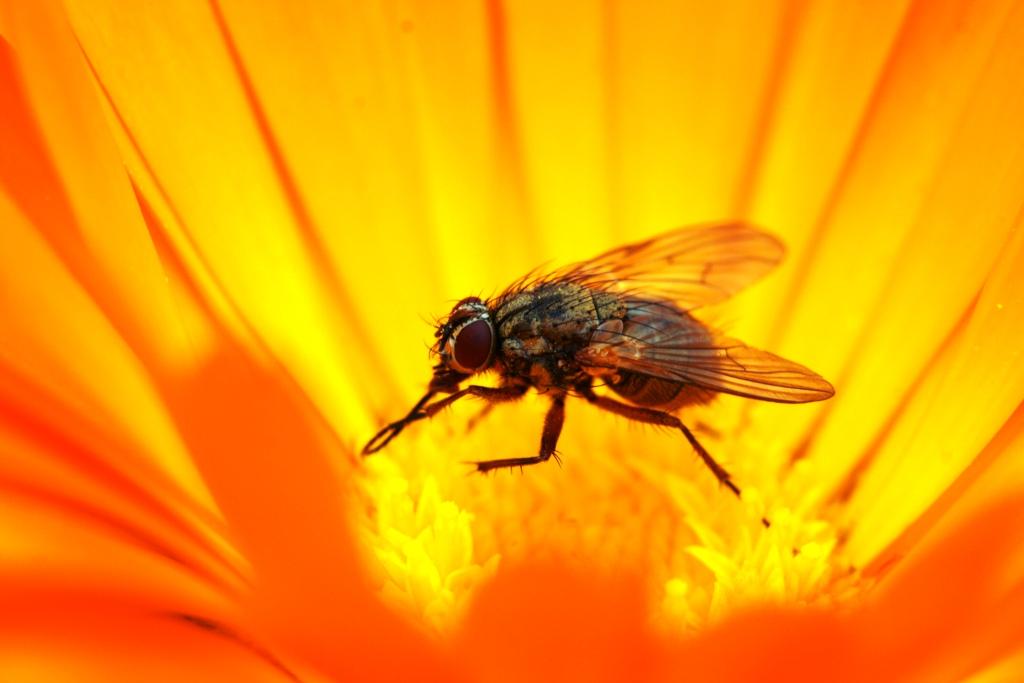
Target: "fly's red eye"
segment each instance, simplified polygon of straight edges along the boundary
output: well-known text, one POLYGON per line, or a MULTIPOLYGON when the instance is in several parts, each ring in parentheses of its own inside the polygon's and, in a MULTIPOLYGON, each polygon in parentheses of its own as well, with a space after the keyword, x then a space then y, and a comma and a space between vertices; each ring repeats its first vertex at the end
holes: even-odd
POLYGON ((463 327, 456 336, 454 346, 454 359, 459 366, 467 370, 476 370, 483 367, 487 362, 490 356, 492 344, 492 332, 490 324, 485 320, 478 320, 463 327))

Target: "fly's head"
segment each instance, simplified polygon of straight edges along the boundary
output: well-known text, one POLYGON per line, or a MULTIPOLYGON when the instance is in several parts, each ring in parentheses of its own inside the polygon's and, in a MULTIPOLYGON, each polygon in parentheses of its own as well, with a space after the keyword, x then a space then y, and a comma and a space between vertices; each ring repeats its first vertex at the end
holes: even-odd
POLYGON ((446 319, 442 321, 435 333, 437 341, 432 351, 440 360, 434 367, 434 374, 429 390, 449 393, 456 390, 458 384, 470 376, 488 369, 493 365, 495 355, 496 335, 488 307, 478 297, 470 297, 458 302, 446 319))

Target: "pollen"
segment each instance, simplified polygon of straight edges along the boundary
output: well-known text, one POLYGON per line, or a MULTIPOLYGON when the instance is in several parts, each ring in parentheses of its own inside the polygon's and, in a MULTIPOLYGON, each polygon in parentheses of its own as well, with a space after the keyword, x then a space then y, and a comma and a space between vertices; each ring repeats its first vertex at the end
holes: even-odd
POLYGON ((362 538, 372 581, 385 601, 419 621, 428 629, 440 632, 446 630, 461 613, 476 586, 495 573, 500 556, 493 554, 481 561, 474 550, 473 514, 442 498, 437 480, 429 475, 411 483, 395 463, 385 455, 367 460, 367 475, 362 480, 364 500, 372 501, 373 511, 363 516, 362 538))

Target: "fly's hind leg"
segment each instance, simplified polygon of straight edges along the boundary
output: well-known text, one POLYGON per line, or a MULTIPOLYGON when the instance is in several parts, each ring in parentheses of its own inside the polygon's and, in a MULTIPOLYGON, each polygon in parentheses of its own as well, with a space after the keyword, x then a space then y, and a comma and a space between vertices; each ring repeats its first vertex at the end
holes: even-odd
POLYGON ((721 484, 725 486, 736 495, 740 497, 741 491, 732 480, 728 472, 718 463, 713 458, 678 417, 662 411, 630 405, 613 399, 598 395, 591 390, 583 391, 583 396, 591 403, 602 409, 639 422, 680 429, 690 444, 705 464, 712 472, 721 484))
POLYGON ((495 469, 531 465, 546 461, 553 456, 558 457, 555 451, 564 421, 564 415, 565 393, 555 395, 545 418, 541 441, 540 452, 535 456, 501 459, 470 463, 476 466, 477 471, 485 473, 495 469))

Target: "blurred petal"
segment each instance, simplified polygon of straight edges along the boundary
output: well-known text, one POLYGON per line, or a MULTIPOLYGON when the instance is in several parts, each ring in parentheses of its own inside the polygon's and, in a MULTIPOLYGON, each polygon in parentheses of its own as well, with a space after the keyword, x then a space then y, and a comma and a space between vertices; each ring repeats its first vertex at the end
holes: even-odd
POLYGON ((210 2, 152 6, 51 1, 4 5, 0 17, 0 146, 0 424, 0 491, 8 514, 0 522, 0 636, 0 664, 22 676, 58 676, 39 655, 49 642, 87 679, 143 672, 164 645, 183 657, 159 674, 180 679, 202 658, 224 679, 536 679, 877 680, 997 675, 1013 665, 1024 631, 1021 470, 1024 231, 1020 229, 1024 101, 1016 84, 1024 36, 1024 10, 1011 1, 661 6, 455 2, 440 13, 430 4, 210 2), (836 401, 794 408, 732 402, 687 412, 686 419, 744 485, 740 502, 724 494, 679 439, 627 432, 588 406, 570 408, 564 468, 537 468, 524 477, 465 478, 459 459, 533 449, 544 396, 523 401, 468 435, 459 416, 417 427, 364 467, 354 450, 375 424, 398 413, 430 369, 408 344, 429 332, 410 312, 443 312, 445 300, 498 287, 549 256, 565 262, 674 224, 732 216, 755 218, 788 243, 793 257, 775 278, 712 315, 744 315, 738 335, 822 371, 839 386, 836 401), (380 597, 415 616, 411 625, 386 609, 380 597), (138 643, 119 663, 115 645, 138 643))
POLYGON ((452 674, 441 665, 440 654, 374 600, 358 567, 344 515, 343 489, 334 468, 347 455, 328 440, 328 434, 277 374, 248 360, 240 349, 228 346, 192 376, 182 377, 169 396, 178 424, 224 515, 254 568, 256 586, 253 608, 258 622, 292 650, 340 680, 349 680, 368 670, 377 673, 382 680, 394 680, 413 671, 424 680, 451 680, 452 674))
MULTIPOLYGON (((516 153, 499 111, 500 43, 492 8, 483 3, 449 3, 443 12, 424 2, 400 6, 277 2, 259 4, 229 1, 217 3, 223 25, 305 199, 347 291, 376 291, 375 297, 352 301, 369 324, 379 315, 378 301, 389 301, 402 310, 431 313, 437 301, 487 283, 487 257, 498 249, 519 261, 501 279, 518 277, 520 264, 536 258, 529 227, 518 218, 519 206, 508 159, 516 153), (302 99, 292 96, 297 87, 303 91, 302 99), (404 278, 382 277, 400 271, 404 278)), ((402 352, 401 339, 423 335, 420 322, 396 316, 384 330, 368 324, 363 332, 381 349, 402 352)), ((389 354, 387 366, 405 368, 403 357, 416 354, 389 354)), ((409 362, 409 371, 421 371, 420 365, 409 362)))
POLYGON ((1020 405, 1024 390, 1024 365, 1020 361, 1020 340, 1024 334, 1024 290, 1019 283, 1024 262, 1024 231, 1019 224, 980 294, 975 311, 961 335, 938 360, 920 390, 908 402, 898 425, 888 432, 850 507, 850 514, 856 515, 856 527, 850 542, 852 551, 868 559, 922 512, 975 458, 1020 405))
MULTIPOLYGON (((531 104, 527 121, 547 134, 536 156, 535 168, 549 166, 543 175, 552 194, 559 191, 577 149, 564 146, 558 136, 577 129, 581 122, 568 123, 573 118, 589 117, 595 108, 577 95, 571 101, 560 94, 562 81, 578 82, 580 73, 598 75, 601 68, 608 69, 596 114, 607 116, 607 137, 597 138, 595 147, 608 150, 609 204, 602 187, 595 188, 575 206, 550 196, 552 203, 583 212, 585 199, 600 216, 610 211, 619 238, 648 235, 675 225, 742 216, 748 199, 744 179, 752 178, 760 151, 766 140, 764 127, 770 122, 801 15, 810 5, 794 2, 748 4, 679 2, 650 4, 608 3, 602 28, 608 36, 601 52, 582 64, 566 62, 574 71, 551 71, 549 62, 559 63, 565 39, 550 40, 551 53, 539 52, 536 39, 520 48, 530 76, 548 87, 547 99, 528 99, 532 92, 524 85, 524 101, 531 104), (551 124, 546 124, 548 99, 554 99, 564 112, 551 124)), ((549 227, 565 232, 581 222, 562 210, 561 223, 549 227)), ((538 7, 532 21, 538 27, 548 25, 538 7)), ((792 227, 780 221, 768 226, 774 231, 787 231, 792 227)), ((574 32, 569 21, 560 27, 564 33, 574 32)), ((526 35, 539 30, 525 28, 526 35)))
POLYGON ((174 241, 189 244, 212 273, 224 296, 257 335, 300 379, 334 422, 367 426, 366 408, 352 387, 366 386, 372 378, 387 382, 389 371, 385 363, 375 362, 376 353, 345 292, 332 281, 334 271, 327 268, 322 246, 314 239, 308 207, 246 81, 214 9, 205 4, 152 7, 69 3, 68 10, 72 25, 112 111, 115 125, 126 128, 119 139, 130 171, 159 215, 172 217, 162 225, 174 241))
POLYGON ((40 498, 56 496, 128 524, 189 558, 224 581, 237 581, 237 568, 224 558, 204 487, 182 447, 159 400, 134 357, 104 317, 65 272, 20 215, 0 195, 0 260, 9 259, 0 269, 0 284, 6 292, 0 303, 5 332, 0 358, 4 371, 0 379, 0 437, 12 454, 0 462, 0 478, 11 491, 32 491, 40 498))
MULTIPOLYGON (((147 373, 132 349, 76 279, 71 278, 58 259, 18 211, 0 195, 0 220, 5 225, 0 237, 0 284, 5 292, 0 304, 4 342, 0 355, 8 384, 14 376, 72 407, 70 412, 85 416, 99 434, 145 452, 147 456, 106 453, 100 457, 115 462, 127 457, 129 462, 118 462, 118 466, 146 471, 158 468, 186 486, 201 501, 204 490, 166 415, 147 373)), ((18 405, 28 401, 22 388, 9 398, 18 405)))
POLYGON ((0 674, 5 680, 98 682, 143 680, 150 681, 210 680, 281 681, 323 681, 320 677, 282 661, 243 634, 222 628, 219 624, 187 614, 142 607, 136 595, 122 603, 124 596, 100 593, 89 594, 66 591, 36 592, 22 579, 22 599, 12 601, 4 594, 2 604, 4 615, 0 622, 0 674))
POLYGON ((138 355, 170 364, 182 362, 188 355, 188 344, 176 320, 163 273, 148 235, 143 228, 135 199, 76 43, 57 3, 48 0, 38 3, 4 3, 7 44, 0 42, 0 70, 5 108, 5 145, 10 153, 4 156, 2 180, 6 194, 44 237, 62 263, 138 355))
POLYGON ((946 537, 899 570, 880 587, 879 594, 858 618, 866 644, 875 650, 886 675, 896 679, 914 676, 923 681, 940 676, 955 680, 975 672, 1012 653, 1019 652, 1024 638, 1024 549, 1020 542, 1024 519, 1024 500, 1019 494, 988 507, 965 524, 951 530, 946 537))
POLYGON ((456 640, 456 647, 476 681, 542 681, 585 680, 590 681, 651 680, 660 668, 657 644, 645 627, 643 594, 639 582, 590 574, 577 574, 555 565, 540 565, 506 572, 482 592, 464 621, 456 640))
MULTIPOLYGON (((1020 135, 1010 123, 1022 102, 1005 87, 1007 74, 1019 60, 1021 13, 1011 2, 950 3, 913 3, 879 69, 874 89, 843 155, 836 160, 831 183, 814 199, 815 212, 796 211, 811 222, 798 224, 788 241, 794 252, 777 279, 756 293, 772 304, 751 309, 746 325, 755 332, 750 340, 802 361, 832 379, 844 400, 784 412, 771 406, 749 408, 790 426, 790 443, 806 456, 808 443, 824 481, 841 479, 902 399, 902 389, 911 386, 970 305, 995 255, 1004 243, 1019 201, 1020 135), (822 430, 820 441, 811 442, 801 429, 819 412, 826 414, 810 427, 822 430), (800 237, 805 225, 810 242, 800 237), (849 385, 850 405, 844 403, 849 385)), ((800 166, 790 160, 785 177, 769 169, 762 192, 769 207, 796 193, 800 201, 811 202, 798 178, 812 170, 819 148, 811 140, 782 137, 774 154, 799 155, 800 166)), ((835 89, 845 98, 846 82, 829 73, 810 103, 831 103, 835 89)), ((772 226, 790 220, 781 207, 767 214, 772 226)), ((787 123, 785 102, 779 124, 787 123)))
MULTIPOLYGON (((827 415, 808 456, 821 462, 825 482, 841 473, 842 458, 878 450, 872 442, 892 436, 891 428, 926 373, 937 378, 942 356, 987 315, 978 298, 993 268, 1003 268, 996 261, 1016 249, 1011 239, 1021 206, 1019 189, 1024 183, 1023 131, 1011 123, 1024 117, 1024 97, 1003 87, 1015 72, 1023 54, 1024 14, 1019 8, 1008 19, 948 143, 945 159, 939 162, 924 204, 905 240, 882 296, 856 336, 857 345, 838 378, 844 399, 823 409, 827 415)), ((958 407, 982 389, 983 366, 971 364, 972 380, 963 375, 960 386, 970 388, 947 395, 958 407)), ((970 429, 980 440, 961 447, 965 458, 976 452, 1009 414, 1006 409, 992 413, 989 426, 970 429)), ((890 491, 913 485, 909 480, 888 480, 890 491)), ((1003 336, 996 344, 1013 345, 1014 336, 1003 336)), ((930 472, 920 471, 914 476, 930 482, 930 472)), ((914 460, 914 454, 898 451, 900 459, 914 460)), ((894 518, 894 526, 901 526, 907 518, 894 518)), ((961 462, 952 464, 952 472, 964 467, 961 462)), ((954 441, 947 441, 947 448, 958 449, 954 441)), ((933 450, 926 457, 935 462, 933 450)))

